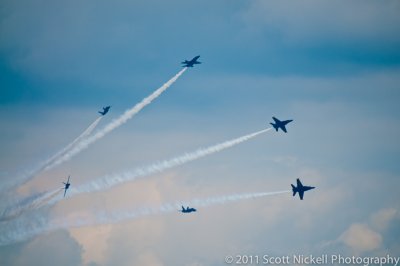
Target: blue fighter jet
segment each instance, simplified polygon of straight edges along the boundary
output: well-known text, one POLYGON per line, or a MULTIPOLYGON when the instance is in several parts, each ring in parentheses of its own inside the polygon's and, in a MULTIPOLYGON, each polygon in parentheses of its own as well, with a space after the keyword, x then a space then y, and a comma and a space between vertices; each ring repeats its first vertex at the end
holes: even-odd
POLYGON ((182 205, 182 209, 181 212, 184 213, 188 213, 195 212, 198 211, 194 208, 191 208, 187 207, 186 210, 182 205))
POLYGON ((193 67, 195 63, 196 64, 200 64, 202 63, 196 60, 201 56, 199 55, 197 56, 192 59, 188 61, 189 60, 186 60, 180 63, 183 64, 183 67, 193 67))
POLYGON ((67 183, 63 182, 61 182, 65 185, 64 188, 64 198, 66 194, 66 192, 70 186, 69 179, 70 181, 70 176, 68 176, 68 178, 67 183))
POLYGON ((294 197, 298 191, 300 199, 303 200, 304 192, 315 188, 316 187, 307 186, 303 186, 300 180, 298 178, 297 181, 297 187, 292 184, 291 183, 293 194, 294 197))
POLYGON ((293 121, 294 120, 289 120, 281 121, 275 117, 272 117, 275 123, 274 125, 274 123, 270 123, 275 129, 277 132, 279 128, 286 133, 287 133, 286 127, 285 126, 289 123, 293 121))
POLYGON ((108 113, 108 112, 111 107, 112 106, 105 106, 107 107, 103 107, 103 111, 99 111, 98 113, 99 113, 103 116, 108 113))

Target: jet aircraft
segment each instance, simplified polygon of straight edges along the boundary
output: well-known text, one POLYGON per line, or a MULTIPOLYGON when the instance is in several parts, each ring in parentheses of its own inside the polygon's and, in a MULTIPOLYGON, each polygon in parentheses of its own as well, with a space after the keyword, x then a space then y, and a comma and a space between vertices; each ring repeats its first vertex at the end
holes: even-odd
POLYGON ((274 125, 274 123, 270 123, 275 129, 277 132, 279 128, 286 133, 287 133, 286 127, 285 126, 289 123, 293 121, 294 120, 289 120, 281 121, 275 117, 272 117, 275 123, 274 125))
POLYGON ((188 213, 195 212, 198 211, 194 208, 191 208, 187 207, 186 210, 182 205, 182 209, 181 212, 184 213, 188 213))
POLYGON ((105 106, 107 107, 103 107, 103 111, 99 111, 98 113, 99 113, 103 116, 108 113, 108 112, 111 107, 112 106, 105 106))
POLYGON ((300 180, 301 179, 297 179, 297 187, 292 184, 291 183, 293 194, 294 197, 298 191, 300 199, 303 200, 304 192, 315 188, 316 187, 307 186, 303 186, 300 180))
POLYGON ((188 61, 189 60, 186 60, 180 63, 183 64, 183 67, 193 67, 195 63, 196 64, 201 64, 201 62, 197 61, 200 56, 200 55, 197 56, 192 59, 188 61))
POLYGON ((64 197, 65 197, 67 189, 70 187, 69 179, 70 181, 70 176, 68 176, 68 178, 67 183, 63 182, 61 182, 65 185, 64 188, 64 197))

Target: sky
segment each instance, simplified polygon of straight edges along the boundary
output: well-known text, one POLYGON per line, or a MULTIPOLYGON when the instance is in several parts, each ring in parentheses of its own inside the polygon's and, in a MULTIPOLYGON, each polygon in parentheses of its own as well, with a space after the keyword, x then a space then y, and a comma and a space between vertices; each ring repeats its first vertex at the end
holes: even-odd
MULTIPOLYGON (((11 193, 2 191, 0 208, 12 200, 59 188, 70 174, 72 188, 104 176, 121 173, 267 128, 273 117, 295 120, 287 126, 288 133, 270 131, 231 148, 182 165, 101 191, 68 197, 47 208, 38 208, 22 214, 26 230, 35 230, 35 221, 72 220, 80 216, 97 221, 95 213, 101 211, 106 215, 169 203, 234 194, 288 190, 297 178, 317 188, 306 193, 303 202, 288 193, 196 208, 198 213, 185 215, 176 211, 126 219, 113 223, 95 223, 75 228, 65 227, 48 231, 0 247, 0 265, 224 265, 225 256, 247 255, 342 254, 346 256, 400 256, 400 198, 398 192, 400 173, 400 108, 400 5, 399 1, 284 1, 227 1, 158 1, 5 1, 0 2, 0 187, 30 172, 81 134, 97 117, 101 107, 111 105, 111 111, 99 122, 98 131, 161 86, 181 70, 180 62, 198 55, 202 64, 188 70, 166 91, 130 120, 68 161, 40 174, 11 193)), ((10 228, 20 229, 14 220, 0 222, 0 231, 10 228)))

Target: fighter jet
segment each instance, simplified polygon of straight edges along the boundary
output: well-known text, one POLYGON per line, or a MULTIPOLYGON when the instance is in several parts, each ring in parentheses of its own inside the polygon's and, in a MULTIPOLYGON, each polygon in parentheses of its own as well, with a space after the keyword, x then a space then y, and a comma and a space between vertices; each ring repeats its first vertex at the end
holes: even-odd
POLYGON ((183 67, 193 67, 195 63, 196 64, 200 64, 202 63, 196 60, 201 56, 199 55, 197 56, 190 60, 191 61, 186 60, 180 63, 183 64, 183 67))
POLYGON ((107 107, 103 107, 103 111, 99 111, 98 113, 99 113, 103 116, 108 113, 108 112, 111 107, 112 106, 105 106, 107 107))
POLYGON ((294 120, 289 120, 281 121, 275 117, 272 117, 275 123, 274 125, 274 123, 270 123, 275 129, 277 132, 279 128, 286 133, 287 133, 286 127, 285 126, 289 123, 293 121, 294 120))
POLYGON ((70 181, 70 176, 68 176, 68 178, 67 183, 63 182, 61 182, 65 185, 64 188, 64 197, 65 197, 67 189, 70 187, 69 179, 70 181))
POLYGON ((304 187, 299 179, 297 179, 297 187, 296 187, 292 184, 291 183, 293 194, 294 197, 298 191, 299 195, 299 196, 301 200, 303 200, 304 192, 315 188, 316 187, 305 186, 304 187))
POLYGON ((181 212, 184 213, 188 213, 195 212, 198 211, 194 208, 191 208, 187 207, 186 210, 182 205, 182 209, 181 212))

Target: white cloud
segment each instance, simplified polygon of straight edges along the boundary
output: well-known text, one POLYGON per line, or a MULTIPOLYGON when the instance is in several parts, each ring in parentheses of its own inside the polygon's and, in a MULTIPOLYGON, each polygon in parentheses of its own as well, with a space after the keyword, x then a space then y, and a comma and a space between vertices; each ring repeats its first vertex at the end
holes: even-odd
POLYGON ((386 209, 382 209, 375 213, 371 215, 371 226, 380 232, 386 230, 389 224, 389 223, 393 221, 399 213, 395 208, 384 208, 386 209))
POLYGON ((14 263, 17 265, 47 266, 54 265, 66 266, 75 265, 81 265, 82 263, 81 257, 82 251, 82 247, 72 238, 70 236, 66 230, 59 230, 48 235, 39 237, 35 239, 25 246, 14 263))
POLYGON ((372 230, 368 225, 364 224, 355 223, 350 226, 339 238, 339 240, 352 249, 355 254, 359 254, 365 252, 372 251, 377 249, 381 246, 382 242, 382 237, 379 233, 372 230))
MULTIPOLYGON (((2 41, 0 49, 15 67, 45 77, 73 79, 77 78, 98 80, 96 91, 111 83, 110 97, 121 84, 133 91, 139 90, 137 80, 130 74, 141 70, 140 63, 149 60, 168 69, 168 63, 154 59, 164 56, 185 56, 188 51, 202 47, 201 54, 208 57, 203 66, 187 76, 184 94, 170 94, 131 123, 69 163, 47 173, 30 184, 39 190, 60 186, 64 176, 72 173, 74 185, 114 171, 143 165, 250 131, 266 125, 271 113, 296 118, 287 134, 272 134, 231 150, 177 169, 177 174, 162 174, 118 187, 104 193, 96 193, 62 201, 51 213, 61 218, 83 210, 89 211, 94 206, 111 212, 115 209, 213 195, 285 188, 299 176, 306 185, 314 185, 318 188, 307 193, 303 202, 289 194, 202 209, 192 217, 173 214, 148 217, 104 227, 73 229, 71 234, 83 249, 83 261, 114 265, 160 265, 161 261, 169 265, 183 265, 197 260, 207 265, 212 261, 222 263, 223 256, 233 252, 251 251, 290 250, 302 251, 324 239, 340 239, 341 246, 360 252, 378 249, 387 244, 382 233, 395 218, 393 209, 385 209, 373 214, 369 223, 355 223, 371 212, 372 205, 392 206, 384 195, 396 195, 396 186, 387 185, 385 172, 378 178, 371 170, 385 171, 386 164, 374 165, 371 161, 376 158, 387 161, 387 150, 397 154, 399 129, 397 105, 399 73, 377 72, 360 76, 319 78, 289 77, 271 77, 265 70, 260 76, 240 74, 221 77, 220 73, 200 74, 218 61, 224 61, 238 49, 233 42, 229 52, 215 57, 223 43, 232 42, 231 35, 224 31, 233 29, 246 44, 257 43, 257 38, 244 38, 236 28, 214 23, 215 19, 207 12, 208 27, 196 20, 176 19, 184 26, 175 30, 173 39, 159 33, 174 24, 170 14, 150 19, 153 9, 151 4, 144 10, 133 3, 131 7, 98 3, 93 10, 89 3, 38 5, 33 1, 26 5, 14 3, 15 7, 1 22, 2 41), (156 109, 171 96, 177 102, 174 107, 170 101, 165 109, 156 109), (182 42, 182 35, 186 41, 177 50, 175 45, 182 42), (159 28, 156 23, 164 20, 166 24, 159 28), (215 31, 223 33, 217 41, 215 31), (268 161, 262 158, 275 158, 277 162, 268 161)), ((245 19, 248 26, 260 31, 278 31, 287 42, 307 44, 335 39, 341 41, 366 40, 366 47, 382 41, 399 42, 398 2, 358 1, 277 1, 247 1, 250 6, 245 19)), ((60 147, 82 129, 91 118, 93 110, 83 109, 75 104, 73 113, 55 111, 55 106, 46 102, 44 111, 38 112, 29 106, 1 109, 0 119, 6 127, 2 131, 2 159, 0 165, 3 171, 17 168, 60 147)), ((68 236, 63 236, 56 245, 49 234, 39 240, 72 251, 75 245, 68 236)), ((253 63, 276 66, 263 58, 265 50, 263 46, 253 63)), ((177 8, 175 12, 188 18, 202 11, 177 8)), ((244 49, 227 61, 248 56, 248 50, 244 49)), ((41 250, 31 248, 34 252, 25 251, 24 262, 41 250)), ((282 64, 303 68, 290 60, 282 63, 282 54, 277 54, 282 64)), ((230 25, 235 22, 218 12, 221 21, 230 25)), ((268 39, 268 45, 276 45, 276 36, 268 39)), ((145 75, 158 75, 152 66, 145 75)), ((113 109, 109 119, 122 110, 113 109)), ((81 89, 77 97, 85 97, 85 90, 81 89)), ((244 65, 239 59, 235 64, 244 65)), ((119 100, 117 108, 122 108, 119 100)))
POLYGON ((334 240, 323 242, 319 244, 318 249, 323 250, 323 252, 338 253, 351 253, 357 255, 364 253, 385 255, 398 249, 397 240, 394 245, 393 242, 392 236, 397 233, 396 231, 392 232, 387 232, 390 224, 393 224, 399 213, 397 209, 393 208, 384 208, 371 214, 366 223, 352 223, 339 237, 334 240))
POLYGON ((104 263, 105 259, 105 255, 107 248, 107 240, 110 234, 112 227, 111 225, 104 225, 100 226, 87 227, 78 229, 70 229, 71 235, 82 247, 83 249, 82 259, 84 264, 89 264, 87 263, 94 262, 100 264, 100 265, 104 263))

